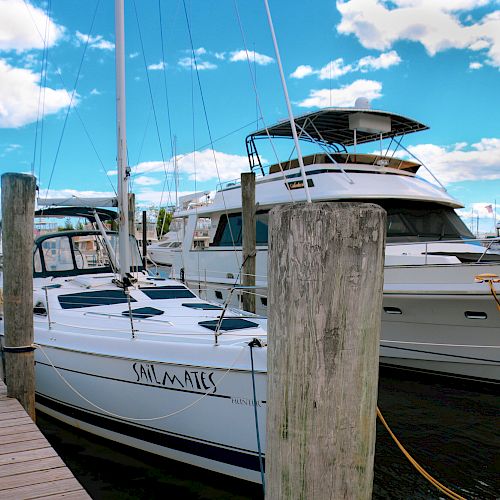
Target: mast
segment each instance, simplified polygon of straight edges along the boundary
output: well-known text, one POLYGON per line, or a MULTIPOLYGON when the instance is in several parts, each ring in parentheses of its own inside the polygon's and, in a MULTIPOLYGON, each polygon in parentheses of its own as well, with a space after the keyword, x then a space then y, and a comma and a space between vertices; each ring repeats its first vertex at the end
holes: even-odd
POLYGON ((129 171, 127 157, 126 128, 125 71, 124 25, 124 0, 115 0, 115 32, 116 44, 115 48, 116 68, 116 109, 117 131, 117 153, 118 187, 119 231, 119 262, 120 276, 122 283, 130 271, 128 211, 128 183, 129 171))

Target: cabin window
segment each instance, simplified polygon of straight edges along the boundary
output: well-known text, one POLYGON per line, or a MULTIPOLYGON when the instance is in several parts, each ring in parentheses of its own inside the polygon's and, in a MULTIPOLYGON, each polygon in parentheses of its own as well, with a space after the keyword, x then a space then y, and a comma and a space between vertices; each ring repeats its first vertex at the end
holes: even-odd
MULTIPOLYGON (((226 318, 222 320, 220 331, 226 331, 237 330, 241 329, 254 328, 258 327, 258 324, 244 319, 234 318, 226 318)), ((215 331, 219 322, 218 318, 215 320, 203 321, 198 323, 199 325, 211 330, 215 331)))
POLYGON ((186 288, 181 286, 161 286, 163 287, 147 288, 141 288, 141 291, 148 296, 151 300, 169 299, 188 298, 195 298, 195 295, 186 288))
POLYGON ((72 254, 69 239, 70 238, 58 236, 44 240, 41 245, 46 271, 66 271, 74 269, 72 254))
POLYGON ((150 318, 156 316, 164 315, 164 311, 151 307, 143 307, 141 308, 135 308, 130 311, 126 310, 121 313, 122 315, 128 317, 132 316, 132 318, 141 319, 150 318))
MULTIPOLYGON (((80 292, 71 294, 59 295, 58 298, 60 304, 63 309, 81 308, 106 305, 122 304, 128 302, 128 298, 123 290, 98 290, 100 291, 84 292, 80 292)), ((130 296, 130 302, 137 302, 134 298, 130 296)))
MULTIPOLYGON (((211 246, 242 246, 242 217, 241 213, 229 215, 229 223, 226 215, 221 215, 214 240, 211 246)), ((256 217, 256 245, 268 245, 268 212, 257 212, 256 217)))
POLYGON ((215 294, 216 299, 221 300, 223 299, 223 296, 221 291, 217 290, 216 289, 215 294))
POLYGON ((208 303, 196 303, 192 302, 194 303, 183 303, 182 306, 194 309, 205 310, 221 310, 224 308, 221 306, 208 303))

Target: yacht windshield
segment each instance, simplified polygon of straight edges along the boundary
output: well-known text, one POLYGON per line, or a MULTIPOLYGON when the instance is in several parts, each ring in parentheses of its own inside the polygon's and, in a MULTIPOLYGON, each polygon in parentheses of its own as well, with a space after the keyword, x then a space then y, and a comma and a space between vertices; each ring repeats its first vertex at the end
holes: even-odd
MULTIPOLYGON (((344 200, 372 203, 382 206, 387 212, 387 242, 407 242, 430 241, 461 239, 474 239, 473 235, 452 208, 434 203, 399 200, 344 200)), ((241 213, 231 213, 228 218, 225 214, 221 216, 211 247, 222 246, 242 246, 242 220, 241 213)), ((268 245, 268 212, 261 211, 256 214, 257 245, 268 245)))

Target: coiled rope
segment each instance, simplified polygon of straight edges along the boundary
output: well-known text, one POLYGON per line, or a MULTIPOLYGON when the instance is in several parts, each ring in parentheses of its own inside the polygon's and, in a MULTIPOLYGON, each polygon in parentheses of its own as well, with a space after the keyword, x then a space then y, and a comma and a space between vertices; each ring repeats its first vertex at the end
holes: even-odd
POLYGON ((466 500, 466 499, 448 488, 441 483, 432 476, 421 466, 416 461, 403 446, 394 434, 387 423, 382 414, 379 408, 377 406, 377 415, 381 422, 384 426, 396 444, 405 456, 420 474, 430 482, 434 486, 438 489, 445 495, 449 498, 456 500, 466 500))

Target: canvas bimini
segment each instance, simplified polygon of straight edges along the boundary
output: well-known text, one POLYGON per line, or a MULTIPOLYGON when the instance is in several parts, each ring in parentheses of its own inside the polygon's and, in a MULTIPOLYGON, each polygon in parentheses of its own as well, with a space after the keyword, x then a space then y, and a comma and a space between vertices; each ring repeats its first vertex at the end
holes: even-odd
MULTIPOLYGON (((462 207, 428 171, 431 182, 418 175, 427 168, 401 142, 409 134, 429 129, 425 124, 398 114, 370 109, 367 99, 358 99, 354 108, 327 108, 297 117, 295 123, 305 152, 303 158, 306 183, 293 147, 285 150, 283 143, 292 139, 290 123, 285 121, 248 135, 246 143, 251 170, 256 173, 257 232, 256 285, 260 287, 257 298, 258 312, 266 314, 268 211, 277 204, 303 202, 309 194, 312 201, 365 201, 381 205, 388 213, 381 353, 381 364, 496 382, 500 380, 500 351, 499 347, 500 313, 489 283, 500 275, 500 255, 491 248, 495 240, 482 241, 475 238, 454 210, 462 207), (288 155, 285 161, 264 162, 263 157, 274 158, 275 152, 288 155), (262 145, 267 145, 266 154, 261 153, 262 145), (396 154, 399 148, 403 157, 396 154)), ((225 300, 232 285, 241 280, 242 244, 241 187, 237 179, 219 186, 214 197, 192 207, 179 207, 174 214, 179 244, 168 248, 157 245, 149 248, 156 262, 171 266, 171 276, 185 279, 187 284, 204 292, 208 299, 225 300), (198 220, 211 221, 208 247, 193 244, 198 220)))

